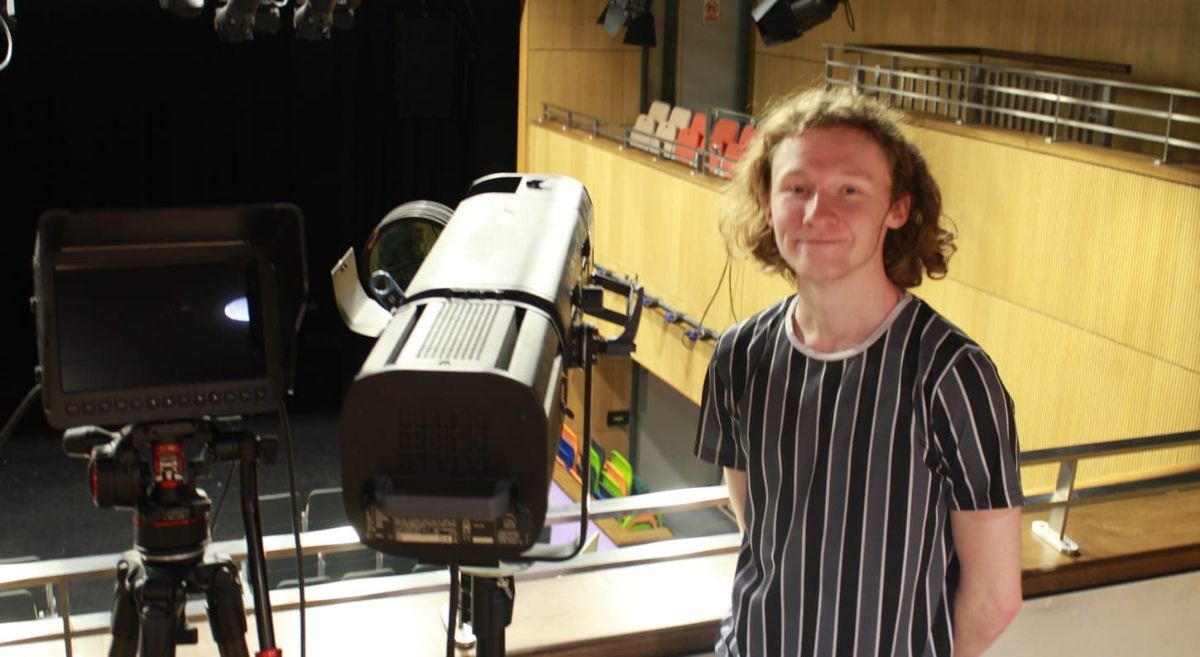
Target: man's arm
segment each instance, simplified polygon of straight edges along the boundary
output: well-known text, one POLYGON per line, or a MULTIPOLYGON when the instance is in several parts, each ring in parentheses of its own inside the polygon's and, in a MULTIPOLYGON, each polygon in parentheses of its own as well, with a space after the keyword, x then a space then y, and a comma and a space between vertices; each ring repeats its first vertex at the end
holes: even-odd
POLYGON ((730 507, 735 517, 740 530, 744 535, 745 531, 744 511, 747 488, 747 477, 745 472, 731 468, 725 466, 724 471, 725 484, 729 492, 730 507))
POLYGON ((1020 508, 951 512, 951 526, 961 574, 954 606, 954 657, 977 657, 1001 634, 1018 612, 1022 601, 1020 555, 1020 508))

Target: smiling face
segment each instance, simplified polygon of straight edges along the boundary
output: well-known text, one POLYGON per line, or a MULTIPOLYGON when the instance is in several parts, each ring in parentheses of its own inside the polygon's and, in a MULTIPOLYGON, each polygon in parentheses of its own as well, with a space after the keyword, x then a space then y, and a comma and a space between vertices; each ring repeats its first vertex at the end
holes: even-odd
POLYGON ((800 284, 825 286, 840 282, 858 285, 890 284, 884 268, 882 250, 887 230, 899 228, 908 219, 909 197, 905 195, 892 204, 890 168, 884 152, 867 133, 849 126, 832 126, 811 129, 781 141, 771 159, 771 173, 766 219, 774 234, 779 251, 800 284))

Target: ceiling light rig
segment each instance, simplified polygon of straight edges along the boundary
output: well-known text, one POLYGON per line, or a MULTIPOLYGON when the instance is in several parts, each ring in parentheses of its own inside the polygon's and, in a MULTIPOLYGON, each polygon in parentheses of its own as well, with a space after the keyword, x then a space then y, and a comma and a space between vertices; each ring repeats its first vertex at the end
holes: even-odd
MULTIPOLYGON (((253 40, 255 34, 277 34, 284 22, 283 12, 292 4, 292 25, 297 37, 306 40, 322 40, 330 38, 332 29, 350 29, 355 25, 354 15, 362 0, 294 0, 293 4, 286 0, 210 0, 216 8, 214 12, 214 28, 220 40, 236 43, 253 40)), ((209 0, 158 0, 162 9, 181 18, 193 19, 200 16, 209 0)))

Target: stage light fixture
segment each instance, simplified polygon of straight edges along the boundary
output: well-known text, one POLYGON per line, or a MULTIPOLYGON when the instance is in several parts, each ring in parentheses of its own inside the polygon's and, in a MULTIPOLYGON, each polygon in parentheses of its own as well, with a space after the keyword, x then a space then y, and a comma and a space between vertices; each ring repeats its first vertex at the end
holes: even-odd
MULTIPOLYGON (((641 298, 629 285, 619 286, 593 271, 590 242, 593 206, 581 182, 562 176, 498 174, 477 180, 455 212, 437 204, 396 208, 377 232, 367 263, 394 283, 396 298, 367 299, 358 286, 353 249, 331 271, 340 311, 352 329, 377 339, 345 398, 341 416, 342 480, 347 516, 366 545, 386 553, 412 557, 424 562, 489 567, 514 559, 565 559, 579 552, 583 545, 533 546, 544 525, 552 472, 563 421, 568 368, 585 368, 585 389, 590 385, 590 366, 598 354, 629 355, 641 310, 641 298), (585 312, 626 326, 625 334, 607 342, 582 321, 585 312), (627 299, 625 314, 602 308, 602 288, 622 293, 627 299), (435 223, 439 233, 430 247, 421 221, 435 223), (411 254, 422 258, 403 290, 395 279, 406 279, 412 269, 411 254)), ((584 401, 584 436, 590 433, 590 402, 584 401)), ((581 531, 586 521, 586 504, 582 508, 581 531)))
POLYGON ((204 0, 159 0, 160 7, 164 10, 177 16, 190 19, 198 17, 203 10, 204 6, 204 0))
POLYGON ((768 46, 775 45, 799 38, 805 32, 829 20, 841 0, 766 0, 752 10, 752 15, 764 42, 768 46))
POLYGON ((623 43, 629 45, 656 46, 656 39, 654 18, 650 11, 651 0, 610 0, 598 18, 597 23, 603 25, 606 32, 612 37, 616 37, 622 27, 627 27, 623 43))
POLYGON ((286 3, 273 0, 228 0, 214 12, 214 27, 219 37, 224 41, 237 43, 252 40, 255 33, 275 34, 280 26, 279 6, 286 3))

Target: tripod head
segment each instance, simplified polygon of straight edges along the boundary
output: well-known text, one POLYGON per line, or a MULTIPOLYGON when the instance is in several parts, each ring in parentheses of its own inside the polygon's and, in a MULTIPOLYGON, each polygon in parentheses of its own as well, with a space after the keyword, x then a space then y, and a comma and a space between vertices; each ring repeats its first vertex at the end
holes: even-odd
POLYGON ((206 493, 195 484, 208 473, 211 461, 233 461, 247 457, 269 463, 274 462, 276 441, 273 437, 261 438, 242 429, 241 417, 128 424, 119 431, 109 431, 96 425, 68 429, 63 436, 64 451, 71 457, 89 459, 89 476, 93 502, 96 508, 134 509, 135 545, 148 561, 179 561, 201 558, 209 541, 209 512, 212 504, 206 493))
POLYGON ((64 432, 63 447, 68 456, 88 459, 93 503, 99 508, 134 509, 135 550, 119 564, 112 625, 114 648, 110 654, 133 656, 140 635, 143 657, 174 654, 174 642, 196 643, 196 634, 183 617, 182 607, 188 593, 203 591, 208 598, 210 618, 222 657, 246 657, 244 614, 236 569, 228 559, 205 559, 210 538, 209 517, 211 503, 204 491, 196 487, 197 480, 208 473, 210 461, 240 461, 242 509, 261 655, 280 655, 275 645, 259 514, 257 462, 274 462, 276 440, 243 429, 240 417, 230 417, 130 424, 115 432, 96 426, 75 427, 64 432))

